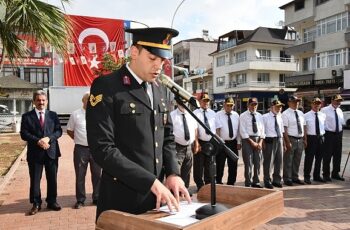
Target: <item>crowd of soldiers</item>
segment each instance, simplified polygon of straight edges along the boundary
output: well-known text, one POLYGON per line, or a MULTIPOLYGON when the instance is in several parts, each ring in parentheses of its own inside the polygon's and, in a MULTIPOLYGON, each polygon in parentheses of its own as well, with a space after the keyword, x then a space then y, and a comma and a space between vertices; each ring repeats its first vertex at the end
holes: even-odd
MULTIPOLYGON (((272 101, 269 111, 265 114, 257 113, 258 103, 258 98, 249 98, 247 102, 247 110, 239 115, 234 110, 234 98, 226 98, 222 110, 216 113, 210 109, 210 99, 207 94, 203 94, 200 99, 200 107, 193 112, 209 129, 224 141, 226 146, 239 156, 238 150, 241 150, 244 164, 245 187, 266 188, 271 189, 275 187, 282 188, 283 184, 290 187, 296 184, 309 184, 313 182, 325 183, 334 180, 344 181, 343 177, 339 175, 342 150, 342 125, 344 121, 343 114, 339 107, 343 98, 339 95, 333 96, 331 104, 322 108, 322 100, 316 96, 311 103, 311 110, 304 114, 299 108, 301 99, 293 95, 288 98, 288 108, 282 112, 284 105, 278 98, 272 101), (303 181, 299 175, 299 169, 304 149, 305 151, 303 181), (263 170, 263 185, 260 180, 260 168, 262 164, 263 170), (313 176, 311 181, 311 173, 313 167, 313 176)), ((193 178, 198 190, 205 184, 210 183, 210 159, 205 152, 205 144, 210 142, 212 137, 208 131, 200 125, 180 104, 177 109, 171 112, 173 124, 178 160, 181 170, 181 176, 188 189, 190 181, 190 174, 193 161, 193 178)), ((237 162, 230 158, 222 149, 216 153, 216 184, 223 184, 223 176, 227 158, 228 173, 227 185, 234 185, 237 178, 237 162)))

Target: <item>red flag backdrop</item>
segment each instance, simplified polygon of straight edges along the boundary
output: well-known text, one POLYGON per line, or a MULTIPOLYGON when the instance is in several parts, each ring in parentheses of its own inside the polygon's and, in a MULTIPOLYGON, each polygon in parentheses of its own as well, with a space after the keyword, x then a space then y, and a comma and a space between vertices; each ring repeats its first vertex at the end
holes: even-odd
POLYGON ((64 61, 64 81, 66 86, 90 86, 95 77, 94 70, 100 68, 102 58, 105 53, 109 53, 118 58, 118 51, 123 53, 125 50, 124 25, 125 21, 123 20, 111 19, 69 15, 68 17, 73 21, 73 35, 71 39, 71 43, 68 44, 69 56, 66 57, 64 61))

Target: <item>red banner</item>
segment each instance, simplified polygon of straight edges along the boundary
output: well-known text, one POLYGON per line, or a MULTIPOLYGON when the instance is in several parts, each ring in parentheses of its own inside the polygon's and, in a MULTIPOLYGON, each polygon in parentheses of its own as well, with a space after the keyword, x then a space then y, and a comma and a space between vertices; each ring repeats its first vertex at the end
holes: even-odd
POLYGON ((109 53, 116 57, 120 57, 124 53, 125 49, 124 26, 125 21, 123 20, 78 16, 69 15, 68 16, 73 23, 73 34, 71 41, 68 45, 69 54, 64 61, 64 81, 66 86, 90 86, 94 78, 98 76, 94 75, 94 71, 100 68, 103 55, 109 53))

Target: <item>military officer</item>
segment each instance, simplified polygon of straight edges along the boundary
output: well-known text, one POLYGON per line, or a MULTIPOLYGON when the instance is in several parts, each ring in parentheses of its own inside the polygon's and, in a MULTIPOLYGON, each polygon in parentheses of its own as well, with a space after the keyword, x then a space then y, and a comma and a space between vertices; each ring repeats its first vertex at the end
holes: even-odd
POLYGON ((170 39, 178 35, 178 31, 168 28, 144 28, 140 29, 129 29, 125 31, 133 34, 133 43, 130 49, 130 62, 123 66, 118 70, 106 76, 96 78, 91 87, 91 92, 86 115, 88 144, 95 160, 103 169, 100 185, 100 191, 97 208, 97 218, 104 210, 117 210, 135 214, 142 213, 155 208, 159 209, 160 205, 166 203, 171 211, 179 208, 179 197, 184 196, 189 203, 190 196, 181 178, 176 158, 175 146, 172 123, 166 103, 165 94, 165 88, 156 81, 162 67, 164 59, 171 58, 170 39), (159 180, 162 170, 164 170, 166 178, 164 184, 159 180))

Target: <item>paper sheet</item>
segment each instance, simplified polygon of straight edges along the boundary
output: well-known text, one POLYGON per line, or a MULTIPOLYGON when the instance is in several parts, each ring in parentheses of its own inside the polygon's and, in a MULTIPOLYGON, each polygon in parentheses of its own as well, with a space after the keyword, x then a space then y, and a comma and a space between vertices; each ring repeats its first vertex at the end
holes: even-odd
POLYGON ((209 203, 205 203, 193 202, 189 205, 187 201, 183 201, 181 202, 180 203, 180 211, 178 212, 170 212, 167 206, 160 207, 160 211, 166 212, 170 214, 172 214, 171 215, 157 219, 158 220, 164 222, 173 224, 181 226, 184 226, 200 221, 195 218, 195 211, 199 208, 209 203))

